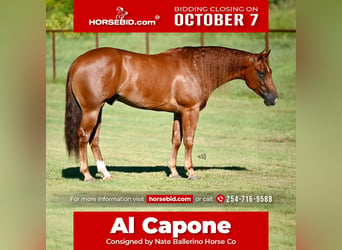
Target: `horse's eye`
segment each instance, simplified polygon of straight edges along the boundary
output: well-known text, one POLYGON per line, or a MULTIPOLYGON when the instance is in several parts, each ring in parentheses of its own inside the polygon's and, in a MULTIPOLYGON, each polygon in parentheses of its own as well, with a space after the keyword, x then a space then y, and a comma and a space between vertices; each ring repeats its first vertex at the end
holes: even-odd
POLYGON ((258 71, 259 76, 263 78, 265 77, 265 71, 258 71))

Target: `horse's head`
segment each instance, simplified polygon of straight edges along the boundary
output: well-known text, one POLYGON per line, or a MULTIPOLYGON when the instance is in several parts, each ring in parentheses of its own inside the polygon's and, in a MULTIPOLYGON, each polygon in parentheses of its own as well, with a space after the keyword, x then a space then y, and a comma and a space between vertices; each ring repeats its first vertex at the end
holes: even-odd
POLYGON ((246 71, 245 80, 248 87, 252 89, 256 93, 264 99, 264 103, 268 106, 277 104, 278 98, 278 94, 272 79, 272 71, 268 64, 268 57, 270 53, 270 49, 266 52, 264 51, 258 54, 255 54, 250 57, 246 66, 246 71))
POLYGON ((117 6, 116 12, 117 10, 118 14, 122 14, 126 15, 129 13, 123 9, 123 8, 119 6, 118 8, 117 6))

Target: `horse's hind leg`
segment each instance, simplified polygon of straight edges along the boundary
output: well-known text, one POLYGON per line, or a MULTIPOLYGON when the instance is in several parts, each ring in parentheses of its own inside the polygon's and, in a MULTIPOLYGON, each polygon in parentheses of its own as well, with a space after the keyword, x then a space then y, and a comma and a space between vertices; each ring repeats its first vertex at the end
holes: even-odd
POLYGON ((101 153, 99 146, 99 137, 101 124, 102 112, 102 107, 99 113, 97 123, 93 131, 94 134, 90 135, 94 138, 90 138, 90 145, 94 158, 96 162, 98 173, 99 171, 102 175, 103 179, 107 180, 108 179, 112 179, 112 177, 109 172, 108 172, 102 156, 101 153))
POLYGON ((193 107, 183 109, 181 115, 182 115, 182 119, 183 137, 184 135, 183 141, 185 148, 185 168, 188 172, 188 179, 193 180, 199 179, 198 178, 198 177, 194 171, 193 167, 192 158, 192 151, 194 140, 195 131, 197 126, 199 115, 199 110, 197 106, 193 106, 193 107))
POLYGON ((99 112, 100 110, 96 109, 94 110, 89 111, 85 110, 82 110, 82 117, 80 126, 77 132, 78 137, 79 149, 80 167, 80 171, 84 176, 84 181, 88 182, 89 181, 93 181, 94 179, 91 175, 89 171, 88 164, 87 150, 87 146, 91 136, 91 134, 97 123, 99 112))
POLYGON ((171 171, 170 178, 178 178, 180 177, 178 173, 176 168, 176 164, 177 154, 182 141, 182 127, 181 118, 180 114, 174 114, 174 118, 172 134, 172 150, 170 159, 169 163, 169 167, 171 171))

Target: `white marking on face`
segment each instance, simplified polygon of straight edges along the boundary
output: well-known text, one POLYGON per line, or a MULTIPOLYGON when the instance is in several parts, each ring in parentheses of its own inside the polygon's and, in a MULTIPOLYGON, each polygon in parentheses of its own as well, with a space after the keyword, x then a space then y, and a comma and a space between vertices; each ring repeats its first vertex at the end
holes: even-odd
POLYGON ((266 64, 266 69, 268 73, 270 73, 270 69, 268 65, 266 63, 265 66, 266 64))

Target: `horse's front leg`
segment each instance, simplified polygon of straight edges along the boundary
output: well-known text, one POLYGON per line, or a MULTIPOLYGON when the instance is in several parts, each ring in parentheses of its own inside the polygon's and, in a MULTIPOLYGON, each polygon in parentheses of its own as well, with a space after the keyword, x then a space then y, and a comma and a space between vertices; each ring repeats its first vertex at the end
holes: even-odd
POLYGON ((189 108, 184 108, 181 112, 182 121, 183 135, 183 141, 185 148, 185 169, 187 170, 188 174, 188 179, 193 180, 199 179, 198 178, 198 177, 194 171, 192 161, 192 151, 194 140, 195 131, 197 126, 199 115, 199 105, 198 107, 197 105, 189 108))
POLYGON ((180 177, 177 171, 176 167, 176 163, 178 151, 182 141, 182 125, 181 118, 180 114, 174 114, 173 128, 172 133, 172 141, 171 139, 172 145, 172 150, 170 159, 169 163, 169 167, 171 171, 170 178, 178 178, 180 177))

